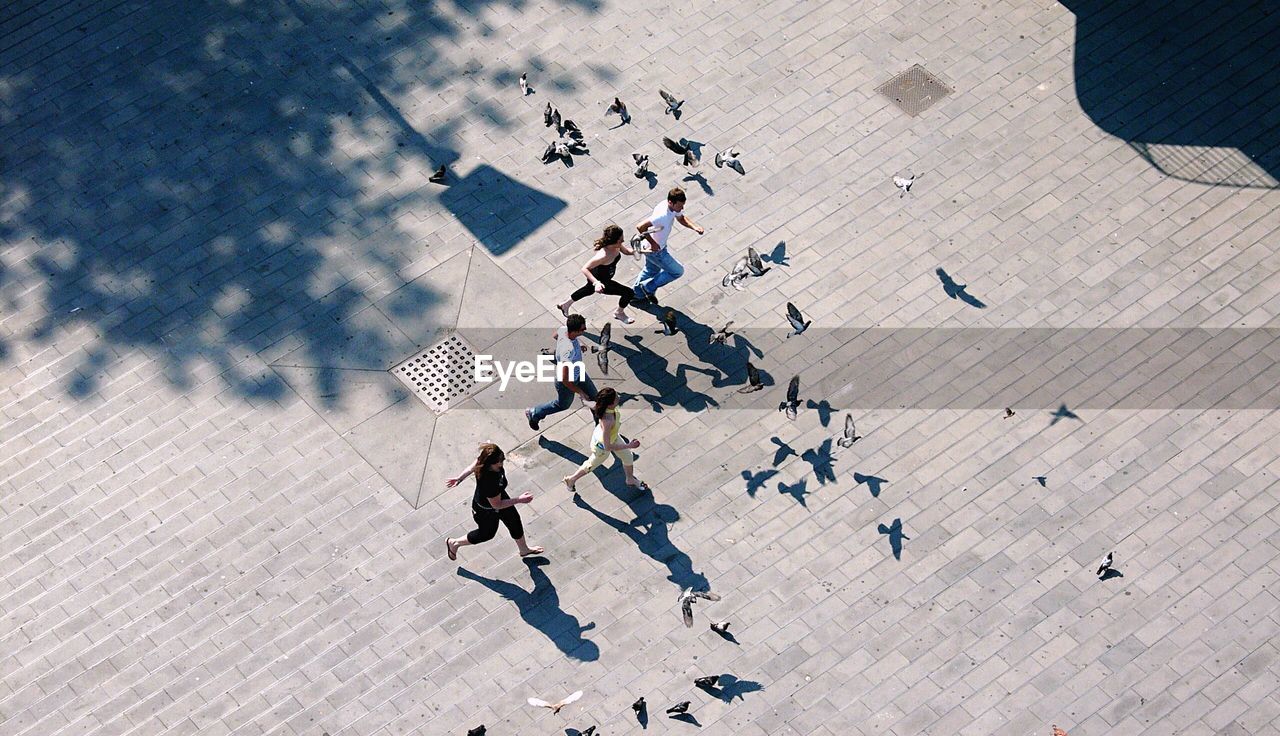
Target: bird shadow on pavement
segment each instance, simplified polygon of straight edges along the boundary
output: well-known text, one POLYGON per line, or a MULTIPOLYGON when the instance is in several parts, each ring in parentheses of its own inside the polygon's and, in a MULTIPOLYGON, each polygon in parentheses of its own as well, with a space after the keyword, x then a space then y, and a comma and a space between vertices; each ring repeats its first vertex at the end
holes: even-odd
POLYGON ((693 569, 691 558, 671 541, 668 527, 680 518, 679 512, 672 506, 656 503, 650 494, 641 493, 625 500, 635 517, 631 522, 624 522, 597 509, 579 495, 574 493, 573 500, 575 505, 593 514, 596 518, 630 539, 642 553, 667 567, 669 580, 681 589, 708 590, 710 586, 705 576, 693 569))
POLYGON ((865 475, 855 472, 853 477, 856 484, 867 484, 873 498, 879 497, 883 484, 888 483, 887 479, 882 478, 872 475, 865 475))
MULTIPOLYGON (((732 345, 711 343, 710 339, 715 330, 710 326, 699 322, 677 311, 677 325, 685 337, 688 350, 699 360, 711 366, 719 373, 713 380, 713 387, 736 385, 730 382, 731 376, 744 374, 746 362, 752 357, 762 358, 764 353, 747 338, 738 332, 731 335, 732 345)), ((761 379, 765 386, 772 385, 772 379, 761 369, 761 379)))
POLYGON ((891 525, 887 526, 883 524, 878 524, 878 532, 888 536, 893 556, 895 560, 901 560, 902 548, 903 548, 902 541, 911 539, 903 533, 903 526, 900 518, 895 518, 891 525))
POLYGON ((704 193, 708 196, 714 197, 715 195, 713 187, 711 187, 703 172, 690 173, 683 177, 682 182, 694 182, 698 184, 704 193))
POLYGON ((716 631, 712 631, 723 639, 732 643, 737 646, 741 646, 740 642, 736 638, 730 631, 716 631))
POLYGON ((1106 581, 1115 578, 1122 578, 1125 576, 1121 572, 1113 568, 1108 568, 1099 579, 1101 581, 1106 581))
POLYGON ((807 490, 807 479, 802 479, 790 485, 781 483, 778 484, 778 490, 779 494, 792 496, 801 506, 807 508, 807 502, 805 499, 809 493, 807 490))
POLYGON ((762 260, 780 267, 790 267, 786 253, 786 240, 778 242, 769 254, 762 255, 762 260))
POLYGON ((801 459, 810 464, 816 478, 820 485, 825 485, 829 482, 836 482, 836 476, 833 466, 835 459, 832 454, 832 440, 828 437, 819 447, 806 450, 801 455, 801 459))
POLYGON ((692 713, 683 713, 669 716, 669 720, 673 720, 683 722, 694 726, 700 728, 703 726, 692 713))
POLYGON ((1052 419, 1049 426, 1053 426, 1063 419, 1074 419, 1079 421, 1083 421, 1078 415, 1073 412, 1063 403, 1059 408, 1052 413, 1052 419))
POLYGON ((741 471, 741 476, 746 482, 746 491, 750 497, 754 498, 757 492, 767 484, 768 480, 780 472, 775 469, 772 468, 757 472, 751 472, 747 470, 741 471))
POLYGON ((806 408, 818 410, 819 420, 822 427, 828 427, 834 410, 831 404, 825 399, 818 402, 809 399, 806 404, 806 408))
POLYGON ((779 447, 775 452, 772 463, 773 467, 779 467, 785 461, 787 457, 800 455, 788 444, 776 436, 772 436, 769 440, 779 447))
POLYGON ((979 299, 975 297, 967 292, 967 285, 957 283, 943 268, 939 267, 934 270, 940 280, 946 295, 953 300, 957 299, 965 303, 980 309, 984 309, 988 306, 979 299))
POLYGON ((524 621, 550 639, 562 653, 573 659, 586 662, 598 661, 600 654, 598 646, 593 642, 582 637, 582 633, 596 627, 594 622, 582 626, 577 617, 561 609, 557 591, 550 579, 540 568, 548 563, 545 557, 530 557, 523 560, 528 568, 534 585, 533 589, 528 591, 512 583, 485 577, 459 567, 457 575, 479 583, 516 604, 519 614, 524 621))
POLYGON ((744 699, 743 694, 761 691, 765 688, 758 682, 750 680, 742 680, 731 674, 722 674, 719 679, 717 686, 712 688, 700 688, 705 692, 728 704, 735 698, 744 699))

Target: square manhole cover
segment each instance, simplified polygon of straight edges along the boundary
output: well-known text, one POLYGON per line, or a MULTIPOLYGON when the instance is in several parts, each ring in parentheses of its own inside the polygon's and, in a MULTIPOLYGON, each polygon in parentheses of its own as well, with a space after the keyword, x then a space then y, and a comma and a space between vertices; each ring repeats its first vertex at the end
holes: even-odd
POLYGON ((457 334, 453 335, 413 356, 391 369, 392 373, 416 396, 434 412, 440 414, 477 392, 480 387, 475 380, 474 352, 457 334))
POLYGON ((919 115, 945 96, 950 94, 954 91, 935 76, 917 64, 880 86, 876 91, 892 100, 898 107, 912 117, 919 115))

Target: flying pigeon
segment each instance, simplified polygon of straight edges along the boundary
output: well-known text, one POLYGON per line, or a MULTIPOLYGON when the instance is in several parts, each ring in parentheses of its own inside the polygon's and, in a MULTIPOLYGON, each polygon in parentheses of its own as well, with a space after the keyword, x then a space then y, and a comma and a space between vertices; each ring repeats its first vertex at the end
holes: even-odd
POLYGON ((709 344, 715 344, 724 345, 732 334, 729 328, 734 323, 731 319, 721 330, 713 332, 709 338, 709 344))
POLYGON ((909 192, 912 185, 916 177, 915 175, 908 171, 904 175, 900 174, 893 177, 893 183, 895 187, 901 190, 900 198, 909 192))
POLYGON ((855 424, 851 414, 846 414, 843 432, 843 436, 837 440, 837 445, 844 448, 850 448, 853 443, 862 438, 856 434, 855 424))
POLYGON ((619 114, 622 124, 627 124, 631 122, 631 118, 624 103, 616 96, 613 102, 607 110, 607 114, 619 114))
POLYGON ((632 156, 636 166, 634 173, 636 178, 645 178, 649 172, 648 166, 649 160, 649 156, 638 153, 633 153, 632 156))
POLYGON ((562 708, 576 701, 582 697, 583 691, 576 691, 559 702, 552 703, 536 698, 528 698, 528 702, 531 706, 548 708, 554 713, 558 713, 562 708))
POLYGON ((748 268, 751 276, 756 277, 762 276, 769 271, 773 267, 764 267, 762 259, 759 254, 753 247, 749 247, 747 254, 748 268))
POLYGON ((561 121, 561 115, 558 109, 549 101, 544 110, 544 127, 552 127, 553 125, 559 128, 561 121))
POLYGON ((1114 551, 1112 551, 1103 559, 1096 573, 1099 579, 1104 579, 1107 573, 1111 570, 1114 559, 1114 551))
POLYGON ((676 313, 671 309, 667 309, 662 316, 661 321, 663 328, 663 334, 669 336, 674 335, 678 331, 676 313))
POLYGON ((714 632, 720 634, 726 634, 730 625, 730 621, 724 621, 722 622, 714 622, 710 623, 710 629, 714 632))
POLYGON ((592 725, 584 730, 579 731, 579 736, 593 736, 596 730, 596 725, 592 725))
POLYGON ((467 736, 486 736, 486 728, 483 724, 475 728, 469 729, 467 732, 467 736))
POLYGON ((735 148, 731 147, 724 152, 717 152, 714 158, 714 162, 718 169, 727 166, 741 174, 745 175, 745 170, 739 159, 739 153, 735 148))
POLYGON ((637 233, 631 236, 629 244, 632 250, 633 258, 637 261, 641 261, 646 250, 646 239, 643 234, 637 233))
POLYGON ((803 333, 810 325, 812 321, 805 321, 801 312, 793 303, 787 302, 786 306, 787 312, 787 319, 791 326, 793 331, 787 335, 787 338, 803 333))
POLYGON ((1033 476, 1033 480, 1034 480, 1043 487, 1047 487, 1047 476, 1033 476))
POLYGON ((792 378, 789 383, 786 395, 786 401, 780 403, 778 410, 785 411, 788 419, 794 421, 797 416, 797 411, 800 404, 800 400, 798 395, 800 382, 798 374, 792 378))
POLYGON ((666 713, 670 715, 682 715, 687 713, 692 701, 683 701, 666 709, 666 713))
POLYGON ((640 698, 632 704, 631 708, 636 714, 638 716, 644 712, 647 708, 644 696, 640 698))
POLYGON ((608 356, 611 345, 611 322, 606 322, 601 331, 600 336, 599 352, 597 354, 597 362, 603 375, 608 376, 609 363, 608 356))
POLYGON ((1006 407, 1005 410, 1004 418, 1012 418, 1016 413, 1010 408, 1006 407))
POLYGON ((527 73, 522 73, 519 79, 519 86, 521 90, 522 96, 528 96, 529 90, 527 79, 527 73))
POLYGON ((935 270, 936 275, 939 277, 947 296, 953 300, 957 299, 977 308, 985 308, 986 304, 980 300, 966 292, 967 285, 959 284, 953 280, 945 270, 940 267, 935 270))
POLYGON ((695 686, 702 688, 711 688, 716 686, 719 679, 719 675, 713 675, 709 676, 701 677, 695 679, 694 682, 695 686))
POLYGON ((447 168, 445 165, 441 165, 428 179, 429 182, 434 183, 442 183, 447 175, 447 168))
POLYGON ((678 100, 672 95, 664 90, 660 90, 660 95, 668 107, 663 114, 672 114, 678 117, 680 112, 680 108, 684 104, 684 100, 678 100))
POLYGON ((878 524, 878 531, 882 534, 888 535, 891 549, 895 559, 901 559, 902 541, 910 538, 903 534, 901 518, 895 518, 891 525, 887 527, 883 524, 878 524))
POLYGON ((757 368, 748 360, 746 366, 748 381, 748 385, 739 389, 737 393, 748 393, 762 390, 764 386, 757 368))
POLYGON ((679 596, 678 600, 686 627, 691 628, 693 624, 693 604, 694 600, 699 598, 713 601, 718 601, 722 598, 718 594, 708 591, 695 591, 691 588, 685 588, 683 592, 679 596))
POLYGON ((722 287, 732 287, 738 290, 743 290, 743 284, 750 275, 749 260, 748 256, 743 256, 734 264, 729 273, 722 278, 722 287))
POLYGON ((667 137, 662 138, 664 146, 673 152, 683 157, 682 161, 683 165, 691 169, 696 169, 701 162, 691 147, 687 145, 687 140, 682 138, 678 143, 667 137))

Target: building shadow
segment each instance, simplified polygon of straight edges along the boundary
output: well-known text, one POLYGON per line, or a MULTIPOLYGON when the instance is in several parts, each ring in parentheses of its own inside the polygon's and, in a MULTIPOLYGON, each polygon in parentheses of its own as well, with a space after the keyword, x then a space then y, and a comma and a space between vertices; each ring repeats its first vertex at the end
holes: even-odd
POLYGON ((571 658, 581 661, 593 662, 599 659, 599 648, 595 643, 582 637, 583 632, 593 629, 595 624, 580 625, 578 618, 561 609, 556 589, 541 567, 549 563, 545 558, 533 557, 522 560, 527 564, 534 586, 529 592, 515 584, 482 576, 460 567, 457 575, 479 583, 515 604, 523 620, 551 640, 562 653, 571 658))

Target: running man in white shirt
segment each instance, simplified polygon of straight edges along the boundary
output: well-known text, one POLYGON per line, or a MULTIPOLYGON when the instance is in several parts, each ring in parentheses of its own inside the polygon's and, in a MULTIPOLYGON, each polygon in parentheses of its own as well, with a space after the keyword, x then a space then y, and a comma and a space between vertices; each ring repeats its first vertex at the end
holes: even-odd
POLYGON ((671 254, 667 246, 669 236, 675 221, 701 235, 705 232, 704 228, 691 221, 683 212, 687 196, 680 187, 670 189, 666 200, 657 206, 649 219, 637 225, 637 231, 642 234, 649 243, 645 253, 645 265, 633 286, 637 303, 650 303, 657 306, 656 292, 659 288, 676 280, 684 274, 684 268, 671 254))

